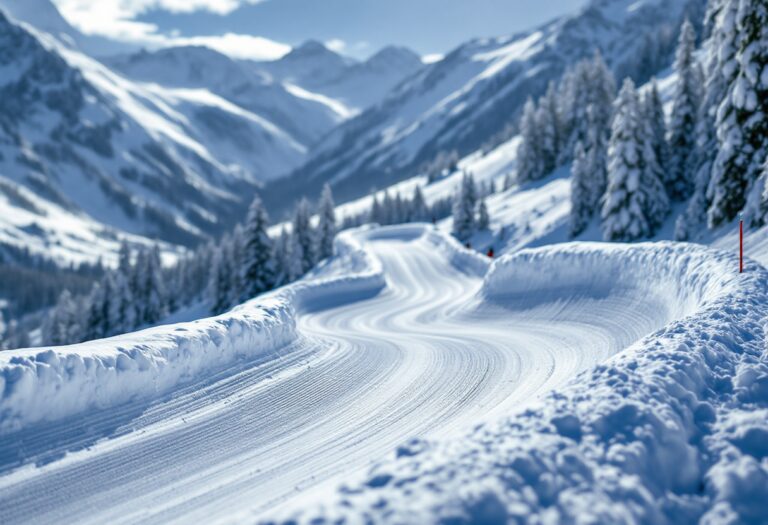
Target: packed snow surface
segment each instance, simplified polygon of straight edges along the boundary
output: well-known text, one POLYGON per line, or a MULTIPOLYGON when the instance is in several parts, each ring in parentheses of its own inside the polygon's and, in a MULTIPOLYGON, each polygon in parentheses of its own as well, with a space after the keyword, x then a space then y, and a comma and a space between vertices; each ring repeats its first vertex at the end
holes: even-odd
POLYGON ((340 236, 336 255, 306 279, 218 317, 70 347, 1 353, 0 448, 0 512, 4 523, 75 521, 89 523, 258 521, 268 514, 291 516, 301 507, 300 520, 346 517, 351 524, 365 521, 471 523, 574 521, 576 516, 613 523, 682 521, 703 515, 712 522, 758 516, 766 496, 765 408, 768 401, 768 376, 763 333, 768 279, 763 268, 751 263, 743 276, 734 275, 732 258, 704 247, 666 243, 627 246, 581 243, 524 251, 494 262, 461 248, 452 238, 426 225, 359 229, 340 236), (342 481, 350 485, 331 497, 326 488, 342 481))

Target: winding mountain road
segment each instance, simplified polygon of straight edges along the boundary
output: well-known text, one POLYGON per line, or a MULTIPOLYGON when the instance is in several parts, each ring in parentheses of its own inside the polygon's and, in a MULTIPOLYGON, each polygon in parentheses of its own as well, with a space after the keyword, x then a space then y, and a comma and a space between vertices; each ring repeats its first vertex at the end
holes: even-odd
POLYGON ((388 286, 375 297, 304 312, 299 316, 300 342, 262 361, 243 364, 183 388, 164 398, 27 429, 21 434, 2 437, 0 448, 0 521, 7 525, 18 523, 194 523, 254 519, 268 511, 297 504, 297 499, 358 473, 412 436, 444 436, 499 413, 514 411, 541 394, 618 351, 667 322, 665 309, 632 294, 597 299, 578 296, 534 304, 518 298, 505 307, 490 305, 477 299, 483 277, 453 266, 446 255, 417 234, 370 240, 366 248, 381 261, 388 286))

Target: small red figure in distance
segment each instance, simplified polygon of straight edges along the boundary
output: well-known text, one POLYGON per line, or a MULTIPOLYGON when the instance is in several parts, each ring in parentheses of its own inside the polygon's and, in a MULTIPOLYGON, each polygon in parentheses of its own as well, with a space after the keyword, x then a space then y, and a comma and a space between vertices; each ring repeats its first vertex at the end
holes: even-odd
POLYGON ((487 256, 490 258, 493 258, 494 256, 494 251, 493 247, 490 247, 487 252, 487 256))

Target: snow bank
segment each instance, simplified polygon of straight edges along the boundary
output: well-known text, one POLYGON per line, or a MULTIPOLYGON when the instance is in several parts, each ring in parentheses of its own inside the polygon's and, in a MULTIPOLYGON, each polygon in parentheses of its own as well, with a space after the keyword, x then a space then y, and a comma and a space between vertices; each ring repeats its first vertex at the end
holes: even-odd
POLYGON ((306 523, 604 523, 765 523, 768 510, 768 361, 764 327, 768 314, 768 272, 750 261, 744 275, 735 274, 736 258, 700 246, 663 243, 627 246, 592 244, 558 246, 506 256, 494 264, 481 291, 482 299, 511 308, 531 308, 544 301, 565 302, 572 295, 631 294, 639 300, 661 301, 678 319, 522 411, 497 422, 476 427, 461 438, 444 441, 413 441, 398 447, 395 457, 375 467, 363 481, 341 488, 335 499, 287 518, 306 523))
POLYGON ((76 345, 43 349, 31 349, 0 352, 0 434, 40 421, 59 419, 92 408, 106 408, 138 399, 149 399, 242 359, 251 359, 283 348, 298 338, 295 319, 297 309, 316 307, 331 298, 351 294, 359 296, 376 294, 386 283, 379 264, 361 249, 360 240, 370 230, 365 228, 339 235, 336 241, 336 256, 318 274, 241 305, 226 314, 193 322, 162 326, 134 333, 76 345))

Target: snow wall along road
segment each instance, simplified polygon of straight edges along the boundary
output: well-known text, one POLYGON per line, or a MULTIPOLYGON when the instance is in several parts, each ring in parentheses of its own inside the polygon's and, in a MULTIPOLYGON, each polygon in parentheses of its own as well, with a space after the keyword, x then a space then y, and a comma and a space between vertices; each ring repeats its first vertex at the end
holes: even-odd
POLYGON ((524 251, 499 259, 487 274, 476 308, 479 313, 499 307, 514 315, 547 308, 554 319, 585 297, 602 301, 624 296, 635 302, 638 316, 650 309, 669 319, 667 325, 525 408, 476 427, 460 437, 441 441, 415 440, 398 448, 393 457, 375 466, 363 480, 341 487, 336 496, 297 512, 278 514, 273 522, 318 523, 360 523, 365 522, 486 524, 531 523, 766 524, 768 519, 768 351, 764 334, 768 311, 768 274, 759 264, 748 262, 745 273, 739 276, 737 258, 696 245, 665 243, 629 245, 575 243, 524 251))
POLYGON ((223 315, 193 322, 162 326, 116 337, 63 347, 0 352, 0 434, 38 422, 59 419, 91 409, 103 409, 141 398, 150 399, 201 376, 221 369, 238 360, 251 359, 282 349, 296 339, 296 309, 327 296, 346 296, 350 299, 373 295, 386 285, 379 263, 362 250, 356 235, 339 235, 336 243, 335 272, 327 271, 317 277, 298 282, 244 304, 223 315))

